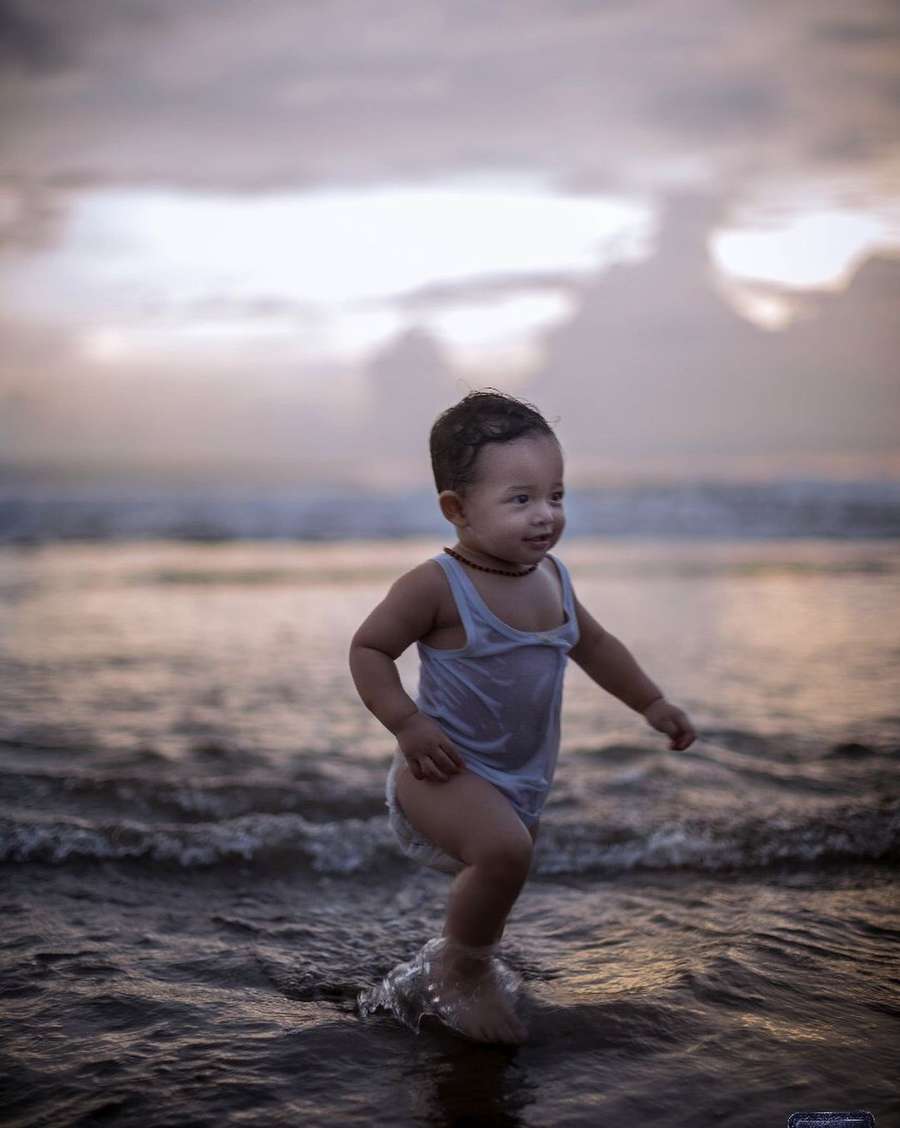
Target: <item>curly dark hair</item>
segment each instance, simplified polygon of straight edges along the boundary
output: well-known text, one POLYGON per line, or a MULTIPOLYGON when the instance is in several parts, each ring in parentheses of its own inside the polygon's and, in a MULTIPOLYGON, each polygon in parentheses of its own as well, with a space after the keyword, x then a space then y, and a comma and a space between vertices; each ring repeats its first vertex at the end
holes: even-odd
POLYGON ((493 389, 472 392, 443 412, 435 421, 430 432, 430 456, 437 491, 453 490, 463 495, 476 479, 476 463, 479 452, 487 444, 493 442, 508 442, 530 433, 539 433, 556 439, 555 433, 534 405, 493 389))

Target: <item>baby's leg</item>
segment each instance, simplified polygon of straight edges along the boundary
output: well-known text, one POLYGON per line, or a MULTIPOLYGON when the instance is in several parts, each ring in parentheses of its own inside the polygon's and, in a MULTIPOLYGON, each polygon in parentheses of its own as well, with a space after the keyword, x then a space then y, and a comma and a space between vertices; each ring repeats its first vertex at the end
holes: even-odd
POLYGON ((533 850, 533 839, 507 798, 487 780, 469 771, 462 771, 445 781, 417 780, 404 762, 399 768, 396 783, 398 800, 410 824, 444 851, 464 862, 466 867, 456 878, 451 889, 445 933, 462 944, 480 946, 495 942, 502 933, 506 919, 529 873, 533 850))
POLYGON ((444 935, 449 941, 441 957, 448 980, 470 989, 481 981, 478 1004, 473 1004, 460 1023, 471 1036, 488 1040, 521 1040, 526 1032, 505 997, 487 981, 491 973, 489 960, 465 949, 491 946, 499 940, 509 913, 527 878, 533 854, 533 838, 505 796, 486 779, 465 770, 442 782, 416 779, 404 762, 397 773, 397 798, 409 822, 440 848, 465 863, 465 868, 456 876, 451 887, 444 935))

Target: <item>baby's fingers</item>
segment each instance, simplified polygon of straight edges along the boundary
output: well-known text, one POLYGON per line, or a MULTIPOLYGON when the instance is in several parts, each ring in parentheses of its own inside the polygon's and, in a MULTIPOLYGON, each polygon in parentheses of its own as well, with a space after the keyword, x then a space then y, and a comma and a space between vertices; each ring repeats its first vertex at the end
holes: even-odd
POLYGON ((685 750, 696 740, 696 734, 693 728, 689 725, 688 725, 680 740, 680 750, 685 750))
POLYGON ((452 774, 456 774, 459 771, 465 769, 465 762, 457 750, 451 744, 445 744, 440 747, 438 755, 444 758, 439 761, 444 769, 452 774))
POLYGON ((679 750, 685 750, 693 743, 696 738, 696 734, 691 723, 685 714, 682 713, 676 718, 677 726, 673 748, 679 750))
POLYGON ((420 761, 424 774, 424 778, 436 781, 446 782, 448 778, 443 769, 437 762, 438 752, 434 752, 420 756, 420 761))

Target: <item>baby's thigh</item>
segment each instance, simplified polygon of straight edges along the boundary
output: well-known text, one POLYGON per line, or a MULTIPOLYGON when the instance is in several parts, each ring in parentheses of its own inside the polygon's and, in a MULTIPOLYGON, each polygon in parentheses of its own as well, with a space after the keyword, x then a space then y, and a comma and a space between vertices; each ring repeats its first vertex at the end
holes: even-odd
POLYGON ((397 798, 408 820, 414 828, 443 850, 469 865, 500 859, 518 858, 529 861, 533 847, 532 836, 506 797, 487 780, 468 770, 458 772, 446 781, 417 780, 404 761, 399 766, 396 779, 397 798))

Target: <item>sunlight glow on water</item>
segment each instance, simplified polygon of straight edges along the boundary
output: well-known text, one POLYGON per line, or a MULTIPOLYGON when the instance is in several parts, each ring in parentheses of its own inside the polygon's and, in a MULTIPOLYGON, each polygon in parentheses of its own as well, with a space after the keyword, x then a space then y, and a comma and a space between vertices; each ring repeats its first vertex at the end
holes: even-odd
MULTIPOLYGON (((358 702, 347 670, 347 649, 354 630, 402 572, 441 549, 433 540, 296 545, 292 543, 52 545, 29 551, 5 550, 0 557, 0 586, 15 600, 4 604, 4 651, 18 663, 3 692, 3 712, 14 728, 51 722, 71 732, 83 731, 108 748, 150 743, 176 759, 197 740, 222 738, 282 755, 300 749, 332 753, 336 740, 356 757, 389 757, 393 738, 358 702)), ((571 570, 579 597, 604 627, 621 638, 674 700, 702 709, 701 719, 765 734, 787 730, 812 739, 858 732, 887 714, 896 662, 898 574, 894 544, 801 542, 776 544, 621 542, 575 537, 559 550, 571 570), (877 559, 881 569, 853 572, 877 559)), ((571 662, 566 682, 564 743, 575 748, 637 732, 641 722, 571 662)), ((411 646, 397 663, 408 692, 416 690, 417 654, 411 646)))

